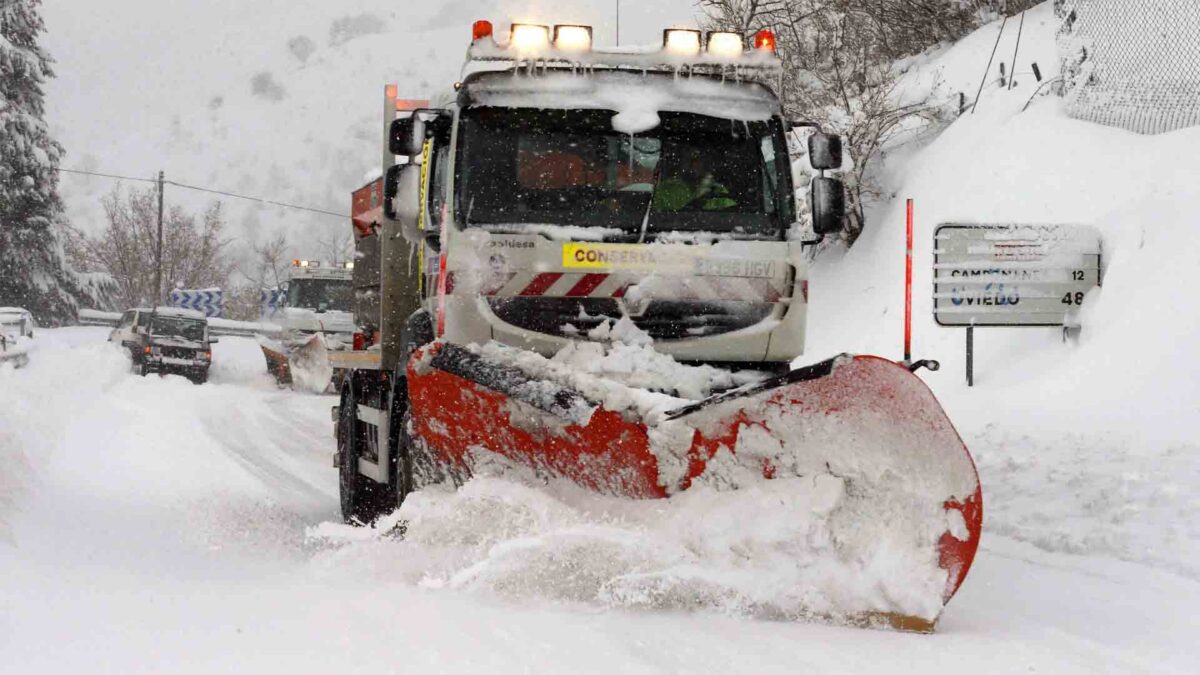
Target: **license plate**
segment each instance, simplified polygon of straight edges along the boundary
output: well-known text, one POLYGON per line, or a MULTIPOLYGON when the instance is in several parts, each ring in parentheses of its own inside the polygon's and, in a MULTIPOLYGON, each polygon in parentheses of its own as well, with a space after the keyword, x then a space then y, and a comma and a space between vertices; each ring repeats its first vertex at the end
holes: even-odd
POLYGON ((171 357, 162 357, 162 363, 166 365, 179 365, 190 366, 195 364, 194 360, 178 358, 171 357))

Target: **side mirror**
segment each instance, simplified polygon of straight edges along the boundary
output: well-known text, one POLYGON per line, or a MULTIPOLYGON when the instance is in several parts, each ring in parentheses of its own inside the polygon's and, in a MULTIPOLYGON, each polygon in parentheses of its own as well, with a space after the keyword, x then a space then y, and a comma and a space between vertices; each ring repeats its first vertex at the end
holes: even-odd
POLYGON ((810 163, 813 169, 818 171, 829 170, 837 170, 841 168, 843 161, 842 144, 840 136, 817 131, 808 137, 808 153, 810 163))
POLYGON ((421 167, 415 164, 399 164, 391 167, 385 172, 383 209, 386 218, 399 223, 401 236, 411 243, 417 243, 422 239, 418 221, 420 213, 420 181, 421 167))
POLYGON ((812 224, 814 233, 820 236, 836 233, 843 229, 845 216, 845 188, 843 182, 837 179, 826 177, 815 177, 812 181, 810 200, 812 215, 812 224))
POLYGON ((219 338, 215 337, 210 337, 208 341, 210 345, 211 344, 216 344, 220 342, 219 338))
POLYGON ((398 164, 390 167, 386 170, 384 178, 383 195, 383 212, 386 219, 393 220, 397 220, 397 215, 394 202, 399 190, 400 175, 406 165, 402 164, 398 164))
POLYGON ((389 151, 394 155, 414 156, 421 154, 425 138, 425 122, 415 111, 412 115, 394 120, 391 124, 389 131, 389 151))

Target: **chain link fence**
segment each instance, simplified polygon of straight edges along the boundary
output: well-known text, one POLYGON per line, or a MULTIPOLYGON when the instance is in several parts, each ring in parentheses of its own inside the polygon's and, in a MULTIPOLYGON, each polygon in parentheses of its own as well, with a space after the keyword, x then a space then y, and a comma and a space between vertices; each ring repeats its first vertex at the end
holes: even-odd
POLYGON ((1118 127, 1145 134, 1157 134, 1200 124, 1200 0, 1054 0, 1055 11, 1061 22, 1058 35, 1058 48, 1062 63, 1062 90, 1068 114, 1075 118, 1118 127))

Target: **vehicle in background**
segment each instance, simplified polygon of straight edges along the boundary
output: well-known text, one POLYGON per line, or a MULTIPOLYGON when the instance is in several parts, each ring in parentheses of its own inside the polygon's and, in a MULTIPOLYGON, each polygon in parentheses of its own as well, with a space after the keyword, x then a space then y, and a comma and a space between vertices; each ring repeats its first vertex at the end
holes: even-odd
POLYGON ((287 272, 285 305, 282 311, 281 323, 282 333, 278 340, 263 337, 259 340, 269 372, 281 384, 292 384, 294 371, 300 370, 313 374, 314 381, 330 379, 327 352, 350 349, 356 328, 353 312, 354 295, 353 280, 354 262, 323 264, 319 261, 295 260, 287 272))
POLYGON ((211 345, 217 343, 218 339, 209 335, 207 318, 199 311, 167 307, 129 309, 125 312, 109 336, 109 341, 119 344, 129 351, 134 368, 143 376, 151 373, 183 375, 197 384, 206 383, 212 360, 211 345))
POLYGON ((16 367, 22 367, 28 363, 28 354, 33 336, 33 330, 36 324, 31 313, 23 308, 13 307, 0 307, 0 363, 11 363, 16 367))
POLYGON ((34 330, 36 323, 31 312, 23 308, 17 307, 0 307, 0 333, 6 332, 13 335, 30 338, 34 337, 34 330))

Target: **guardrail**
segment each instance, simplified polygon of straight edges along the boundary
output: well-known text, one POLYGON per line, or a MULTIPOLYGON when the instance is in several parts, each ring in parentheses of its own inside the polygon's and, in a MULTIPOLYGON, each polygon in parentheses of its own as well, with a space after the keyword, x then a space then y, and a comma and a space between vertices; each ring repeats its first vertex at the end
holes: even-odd
POLYGON ((208 319, 209 331, 210 335, 224 336, 253 337, 259 335, 276 338, 282 335, 283 330, 281 326, 274 324, 236 321, 214 318, 208 319))
POLYGON ((115 327, 119 322, 121 317, 121 313, 111 312, 104 312, 96 310, 86 309, 81 309, 78 313, 79 325, 96 326, 111 326, 115 327))
MULTIPOLYGON (((209 334, 217 336, 253 337, 260 335, 277 338, 284 332, 278 324, 251 322, 245 322, 214 318, 208 318, 209 334)), ((83 309, 78 312, 79 325, 115 327, 120 321, 122 314, 115 312, 106 312, 88 309, 83 309)))

